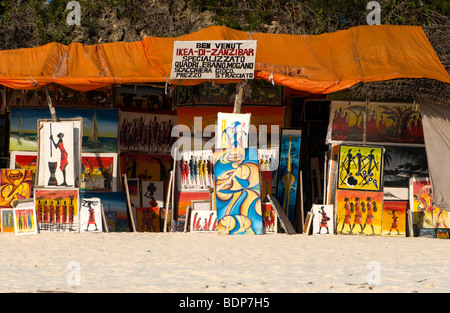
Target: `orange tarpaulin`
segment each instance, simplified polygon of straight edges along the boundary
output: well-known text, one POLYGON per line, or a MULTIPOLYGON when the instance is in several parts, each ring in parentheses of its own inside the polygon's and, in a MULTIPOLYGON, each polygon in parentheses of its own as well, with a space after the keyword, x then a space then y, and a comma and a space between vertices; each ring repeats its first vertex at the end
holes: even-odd
MULTIPOLYGON (((16 89, 34 89, 50 83, 57 83, 76 90, 87 91, 114 84, 137 83, 163 83, 167 81, 173 84, 193 85, 204 81, 198 80, 182 80, 170 81, 174 41, 223 40, 257 40, 257 49, 255 69, 255 79, 273 79, 273 83, 313 93, 322 94, 346 89, 359 82, 379 81, 400 78, 427 78, 450 83, 450 76, 442 65, 422 29, 418 26, 368 25, 320 35, 298 35, 251 33, 236 30, 223 26, 213 26, 184 36, 165 38, 147 37, 137 42, 123 42, 89 45, 74 43, 67 46, 52 42, 42 47, 0 51, 0 84, 16 89)), ((216 83, 237 82, 226 80, 217 80, 216 83)))

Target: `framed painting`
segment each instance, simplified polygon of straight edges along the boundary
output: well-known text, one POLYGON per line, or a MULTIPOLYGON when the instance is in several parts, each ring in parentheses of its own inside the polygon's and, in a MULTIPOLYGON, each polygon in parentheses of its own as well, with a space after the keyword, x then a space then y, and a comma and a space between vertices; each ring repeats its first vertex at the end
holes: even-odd
POLYGON ((81 158, 81 140, 82 120, 80 118, 71 120, 62 120, 55 122, 48 120, 38 120, 38 154, 36 176, 36 186, 41 187, 48 187, 52 188, 57 187, 79 187, 81 179, 81 166, 80 162, 81 158))
POLYGON ((334 205, 329 205, 313 204, 311 211, 313 212, 312 229, 312 235, 334 234, 334 205))
POLYGON ((82 153, 81 158, 81 182, 80 187, 82 191, 94 191, 117 192, 118 179, 117 178, 118 173, 117 153, 82 153))
POLYGON ((157 114, 126 111, 120 111, 119 116, 119 148, 120 152, 133 152, 156 153, 170 153, 172 145, 175 141, 175 137, 171 136, 173 126, 177 124, 177 116, 172 114, 157 114))
POLYGON ((409 207, 409 201, 388 201, 384 200, 383 208, 382 223, 382 236, 393 236, 406 237, 406 213, 409 207))
POLYGON ((191 200, 191 209, 193 210, 202 211, 200 210, 207 211, 211 211, 211 203, 209 199, 207 200, 191 200))
POLYGON ((143 206, 141 204, 141 184, 140 179, 136 178, 130 179, 127 178, 128 191, 129 195, 130 203, 133 209, 135 210, 135 208, 143 206))
POLYGON ((141 183, 142 188, 141 197, 141 203, 142 207, 158 207, 160 208, 165 206, 165 182, 161 181, 142 180, 141 183))
POLYGON ((141 207, 136 209, 136 232, 160 232, 161 228, 161 216, 160 211, 158 207, 141 207))
POLYGON ((410 179, 409 193, 410 193, 409 199, 410 207, 413 214, 413 224, 416 224, 418 228, 449 228, 449 215, 447 211, 434 206, 432 187, 429 177, 418 178, 414 177, 410 179))
POLYGON ((1 232, 15 232, 14 223, 14 209, 10 208, 12 209, 1 209, 1 232))
POLYGON ((177 174, 179 190, 184 191, 192 190, 193 191, 208 190, 209 188, 214 186, 213 161, 213 155, 212 150, 195 150, 193 151, 181 152, 181 159, 179 163, 180 175, 177 174))
POLYGON ((436 238, 443 239, 449 239, 450 237, 450 229, 446 228, 436 228, 436 238))
POLYGON ((251 113, 242 114, 232 113, 227 113, 219 112, 217 118, 217 122, 216 143, 215 148, 218 149, 243 148, 249 147, 249 135, 250 129, 251 113))
POLYGON ((381 235, 382 229, 383 192, 364 191, 354 190, 337 190, 335 203, 336 213, 336 228, 337 234, 362 235, 381 235))
MULTIPOLYGON (((192 201, 197 201, 195 202, 204 201, 210 201, 211 195, 209 191, 210 190, 204 191, 182 191, 178 193, 177 197, 178 197, 177 201, 178 205, 178 216, 186 215, 187 211, 187 208, 192 206, 192 201)), ((213 210, 215 210, 215 206, 212 206, 213 210)))
POLYGON ((33 183, 34 186, 37 164, 37 151, 11 151, 10 154, 10 161, 9 168, 12 169, 21 169, 30 170, 32 171, 33 183))
POLYGON ((269 203, 271 202, 262 202, 261 205, 263 220, 263 230, 264 234, 276 234, 278 230, 278 215, 276 209, 269 203))
POLYGON ((218 231, 222 234, 263 234, 263 228, 260 193, 260 182, 257 149, 255 148, 249 148, 245 149, 238 149, 214 150, 214 157, 215 191, 215 205, 217 213, 218 225, 218 231))
POLYGON ((163 84, 159 87, 155 85, 151 86, 139 85, 131 85, 121 84, 116 86, 115 92, 115 105, 122 109, 135 109, 144 111, 146 110, 150 111, 157 110, 171 110, 175 97, 171 92, 166 94, 164 85, 163 84))
POLYGON ((299 218, 296 214, 297 204, 297 195, 299 183, 300 159, 301 140, 302 130, 300 129, 295 129, 283 128, 281 131, 281 139, 279 153, 279 163, 276 188, 276 197, 280 203, 282 208, 292 225, 296 225, 296 219, 299 218))
POLYGON ((101 203, 103 206, 103 210, 106 217, 108 230, 110 232, 128 232, 133 230, 129 220, 131 221, 131 217, 129 217, 129 211, 127 197, 125 192, 98 192, 86 191, 82 193, 82 198, 100 198, 101 203))
POLYGON ((194 209, 191 213, 190 226, 190 232, 206 232, 217 231, 217 216, 216 211, 207 210, 198 210, 194 209))
POLYGON ((128 179, 135 178, 139 178, 143 180, 162 181, 167 180, 171 177, 169 173, 173 167, 173 159, 171 155, 157 154, 133 153, 120 154, 120 164, 121 174, 126 174, 128 179))
POLYGON ((103 232, 102 217, 101 202, 100 198, 81 198, 80 215, 80 232, 103 232))
POLYGON ((373 146, 341 145, 339 149, 339 168, 337 180, 337 188, 340 189, 354 190, 373 191, 381 191, 383 187, 383 158, 384 148, 373 146))
POLYGON ((36 210, 34 204, 32 200, 19 204, 13 208, 14 226, 14 231, 16 235, 25 235, 36 234, 38 233, 38 229, 36 217, 36 210))
POLYGON ((34 188, 34 201, 39 229, 39 231, 68 232, 79 232, 79 219, 80 197, 80 193, 79 188, 52 189, 48 188, 34 188))
POLYGON ((32 170, 14 169, 0 169, 0 208, 13 208, 13 201, 21 199, 27 199, 32 197, 32 190, 33 186, 32 175, 32 170))

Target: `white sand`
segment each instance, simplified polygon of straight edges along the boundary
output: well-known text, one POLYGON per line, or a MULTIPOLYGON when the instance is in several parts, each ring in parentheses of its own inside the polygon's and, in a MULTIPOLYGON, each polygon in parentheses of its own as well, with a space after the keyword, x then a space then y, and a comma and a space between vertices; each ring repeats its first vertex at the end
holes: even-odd
POLYGON ((12 233, 0 233, 0 245, 2 252, 0 256, 0 292, 79 292, 88 293, 95 292, 194 293, 218 293, 253 292, 257 293, 338 292, 450 292, 450 240, 419 238, 395 238, 334 235, 320 236, 288 235, 284 234, 253 236, 225 236, 214 233, 102 233, 96 234, 70 233, 42 233, 35 235, 17 236, 12 233))

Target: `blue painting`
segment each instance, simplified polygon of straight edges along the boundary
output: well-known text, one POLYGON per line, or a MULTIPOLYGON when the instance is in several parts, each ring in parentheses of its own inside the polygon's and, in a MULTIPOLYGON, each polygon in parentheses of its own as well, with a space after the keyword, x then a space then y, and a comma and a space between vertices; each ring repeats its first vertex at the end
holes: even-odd
MULTIPOLYGON (((82 152, 117 152, 117 140, 118 110, 114 109, 95 109, 91 108, 87 109, 79 108, 55 108, 57 117, 62 119, 69 118, 82 117, 83 121, 82 152)), ((51 119, 51 115, 48 108, 27 108, 11 107, 10 142, 10 151, 37 151, 37 119, 51 119)))
POLYGON ((233 149, 218 150, 214 151, 215 198, 215 206, 217 213, 218 227, 217 229, 220 234, 263 234, 263 225, 260 192, 260 181, 257 148, 239 148, 233 149))
POLYGON ((296 218, 297 193, 299 176, 300 162, 301 132, 302 133, 300 129, 295 129, 281 128, 281 134, 280 151, 278 173, 277 178, 276 197, 286 215, 289 219, 293 226, 297 224, 295 222, 296 218))

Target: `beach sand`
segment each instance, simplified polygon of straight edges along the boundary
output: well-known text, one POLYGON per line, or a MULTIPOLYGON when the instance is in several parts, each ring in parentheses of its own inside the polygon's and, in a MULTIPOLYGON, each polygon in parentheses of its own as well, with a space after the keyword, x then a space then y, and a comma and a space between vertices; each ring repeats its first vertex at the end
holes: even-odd
POLYGON ((332 235, 314 236, 278 234, 270 235, 220 235, 216 233, 40 233, 36 235, 17 236, 13 233, 0 233, 0 245, 2 249, 0 256, 0 293, 23 292, 125 293, 313 293, 317 292, 400 293, 412 293, 449 292, 450 254, 450 240, 422 238, 405 238, 332 235))

